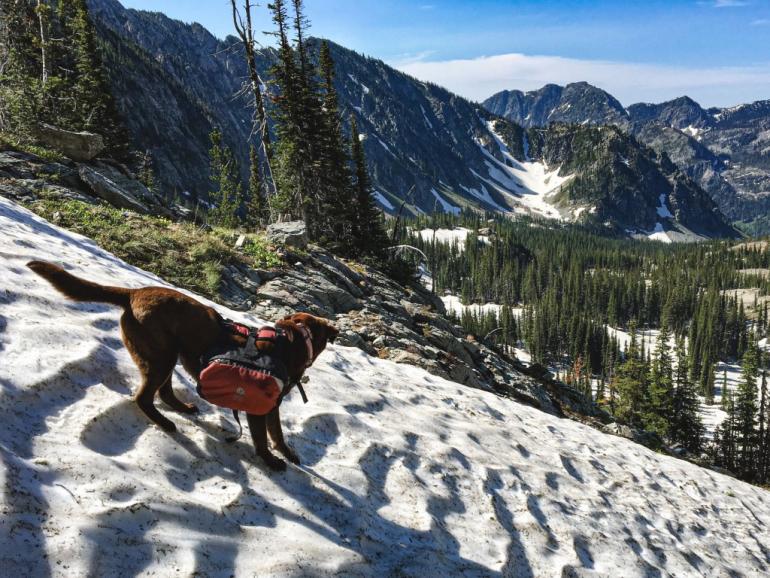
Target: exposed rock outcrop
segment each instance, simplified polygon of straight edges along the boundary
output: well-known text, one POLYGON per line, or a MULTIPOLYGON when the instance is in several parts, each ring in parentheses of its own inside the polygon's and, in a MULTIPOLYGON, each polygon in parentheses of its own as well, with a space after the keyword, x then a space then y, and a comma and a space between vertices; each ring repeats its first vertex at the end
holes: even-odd
MULTIPOLYGON (((606 416, 574 390, 545 377, 531 375, 528 368, 484 343, 480 343, 446 318, 443 304, 437 297, 417 284, 402 286, 375 269, 345 262, 314 246, 309 246, 307 252, 287 255, 287 262, 293 265, 282 270, 258 273, 264 281, 257 290, 255 297, 248 295, 254 285, 243 286, 243 292, 229 290, 232 300, 227 304, 234 306, 246 304, 264 319, 275 319, 299 310, 306 311, 332 319, 341 329, 338 343, 359 348, 371 355, 421 367, 433 374, 473 387, 513 397, 553 414, 571 413, 592 416, 605 422, 606 416)), ((226 285, 231 288, 241 285, 242 273, 227 271, 226 285)))
POLYGON ((267 228, 267 235, 270 240, 278 244, 301 249, 307 248, 308 240, 306 224, 302 221, 288 221, 286 222, 270 224, 267 228))
POLYGON ((66 130, 46 124, 39 124, 35 136, 44 144, 75 161, 91 161, 104 150, 105 144, 102 136, 91 132, 75 132, 66 130))

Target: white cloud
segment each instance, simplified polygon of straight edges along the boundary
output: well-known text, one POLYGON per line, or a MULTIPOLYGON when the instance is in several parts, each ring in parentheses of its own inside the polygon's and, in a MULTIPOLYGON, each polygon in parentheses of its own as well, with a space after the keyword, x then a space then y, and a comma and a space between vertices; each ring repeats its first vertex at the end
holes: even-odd
POLYGON ((715 8, 726 8, 741 7, 748 6, 750 2, 743 0, 714 0, 710 2, 698 2, 701 4, 713 6, 715 8))
POLYGON ((770 25, 770 19, 757 19, 751 22, 752 27, 753 26, 765 26, 770 25))
POLYGON ((691 96, 706 106, 727 106, 739 103, 769 98, 770 94, 770 64, 741 67, 694 68, 610 61, 584 60, 554 56, 542 56, 514 53, 448 61, 398 60, 390 64, 419 79, 433 82, 468 98, 479 101, 505 89, 534 90, 548 83, 564 84, 584 80, 611 93, 625 105, 637 102, 657 102, 685 95, 691 96))

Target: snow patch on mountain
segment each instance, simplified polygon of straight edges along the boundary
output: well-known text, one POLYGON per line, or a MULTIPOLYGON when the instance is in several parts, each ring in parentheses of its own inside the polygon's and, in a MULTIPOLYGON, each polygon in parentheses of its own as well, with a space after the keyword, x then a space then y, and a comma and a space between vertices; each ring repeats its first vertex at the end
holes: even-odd
POLYGON ((385 209, 392 211, 396 209, 391 202, 380 192, 375 189, 372 194, 376 201, 380 203, 385 209))
POLYGON ((460 208, 453 205, 444 199, 436 190, 432 188, 431 192, 434 197, 439 204, 443 212, 457 215, 461 212, 460 208))
POLYGON ((667 196, 665 193, 661 193, 659 197, 659 205, 656 209, 657 215, 662 218, 673 218, 673 216, 669 209, 667 205, 667 196))
POLYGON ((672 240, 667 233, 660 222, 657 222, 652 232, 647 235, 650 240, 659 241, 665 243, 672 243, 672 240))
POLYGON ((519 208, 519 212, 527 212, 553 219, 561 220, 565 218, 557 208, 550 202, 550 198, 559 191, 562 185, 571 179, 574 175, 559 176, 559 167, 552 171, 544 162, 527 160, 523 162, 517 161, 510 152, 500 134, 495 131, 494 121, 486 121, 487 129, 494 139, 503 157, 505 162, 501 162, 482 146, 482 151, 487 158, 486 162, 490 178, 498 182, 508 193, 507 197, 515 202, 519 208))
POLYGON ((349 77, 351 81, 360 86, 364 94, 368 94, 370 93, 370 89, 365 85, 358 80, 353 74, 349 73, 348 72, 348 77, 349 77))

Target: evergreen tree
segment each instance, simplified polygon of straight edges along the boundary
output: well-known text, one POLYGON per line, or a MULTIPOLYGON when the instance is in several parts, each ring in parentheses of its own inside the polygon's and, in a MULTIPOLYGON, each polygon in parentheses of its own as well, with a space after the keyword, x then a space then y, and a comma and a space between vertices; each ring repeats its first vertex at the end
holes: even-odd
POLYGON ((139 179, 149 190, 154 190, 156 186, 155 173, 154 174, 153 161, 151 151, 147 150, 141 156, 137 173, 139 179))
POLYGON ((756 461, 755 463, 758 442, 757 435, 757 384, 759 364, 759 354, 756 344, 756 340, 751 336, 748 341, 747 348, 742 360, 743 378, 736 392, 735 399, 735 424, 737 455, 737 468, 741 476, 747 479, 755 475, 756 461))
POLYGON ((645 361, 641 356, 638 345, 636 324, 632 322, 631 331, 631 339, 624 363, 619 367, 616 375, 615 386, 619 397, 616 410, 616 415, 630 424, 639 427, 644 426, 643 411, 646 405, 648 396, 648 373, 645 361))
POLYGON ((269 6, 276 29, 272 34, 276 37, 278 45, 278 55, 276 63, 271 70, 272 77, 278 93, 275 97, 276 133, 277 140, 274 149, 273 175, 275 180, 276 193, 270 197, 271 207, 274 213, 303 219, 310 227, 308 210, 312 201, 310 186, 309 161, 303 140, 302 131, 301 79, 296 63, 294 50, 289 39, 289 18, 284 0, 275 0, 269 6))
POLYGON ((669 345, 668 318, 664 317, 659 333, 654 360, 652 364, 649 387, 649 399, 644 418, 645 426, 663 436, 668 436, 673 416, 673 381, 672 360, 669 354, 669 345))
POLYGON ((354 167, 355 197, 354 203, 355 211, 355 217, 353 223, 353 235, 360 254, 372 257, 379 261, 384 261, 388 240, 384 230, 381 215, 374 202, 363 147, 355 118, 351 114, 351 156, 354 167))
POLYGON ((66 79, 63 83, 66 93, 62 98, 62 111, 61 120, 66 120, 66 129, 96 131, 105 138, 108 150, 113 156, 127 160, 129 153, 128 135, 117 112, 97 48, 96 33, 90 18, 86 0, 59 0, 59 14, 62 30, 68 44, 74 73, 65 75, 66 79))
POLYGON ((36 10, 36 3, 30 0, 20 0, 13 2, 0 2, 0 58, 0 129, 22 136, 30 135, 37 120, 40 116, 44 89, 42 60, 37 36, 38 16, 36 10))
POLYGON ((341 126, 338 97, 334 84, 335 68, 328 42, 322 41, 319 59, 320 74, 323 81, 323 109, 321 137, 319 144, 322 152, 322 163, 321 172, 323 176, 325 193, 322 202, 323 209, 320 216, 324 222, 324 230, 330 234, 329 242, 349 254, 355 252, 354 225, 356 217, 352 179, 349 167, 349 160, 345 147, 341 126))
POLYGON ((259 155, 255 147, 251 144, 250 149, 250 159, 247 210, 247 224, 253 229, 257 229, 267 217, 267 210, 264 192, 263 183, 260 172, 260 160, 259 155))
POLYGON ((210 196, 211 206, 208 213, 209 220, 212 224, 228 228, 235 228, 239 223, 238 213, 243 199, 239 170, 233 152, 223 141, 222 133, 217 129, 210 133, 211 148, 209 153, 210 157, 210 176, 213 187, 210 196))
POLYGON ((689 378, 688 358, 685 345, 684 337, 677 338, 675 351, 677 362, 670 434, 672 441, 680 444, 691 453, 698 453, 702 448, 703 425, 699 412, 699 402, 695 388, 689 378))

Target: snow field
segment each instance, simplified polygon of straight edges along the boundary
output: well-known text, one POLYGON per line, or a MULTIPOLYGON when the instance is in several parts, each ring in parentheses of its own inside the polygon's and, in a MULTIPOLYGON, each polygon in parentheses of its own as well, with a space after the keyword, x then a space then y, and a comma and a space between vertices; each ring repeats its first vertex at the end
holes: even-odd
MULTIPOLYGON (((283 408, 284 432, 305 463, 281 473, 271 472, 256 459, 248 435, 234 445, 223 443, 223 428, 233 429, 226 414, 199 399, 182 371, 173 380, 179 395, 201 407, 201 415, 188 419, 159 406, 180 428, 171 436, 151 425, 130 399, 138 374, 119 340, 117 309, 101 305, 68 303, 23 265, 31 258, 54 260, 97 282, 131 286, 159 283, 157 279, 118 260, 83 237, 62 231, 10 202, 0 198, 0 424, 0 566, 6 576, 87 575, 455 576, 766 576, 768 571, 770 496, 766 491, 526 406, 432 376, 417 368, 373 358, 356 349, 330 345, 311 370, 307 406, 290 396, 283 408)), ((259 325, 256 317, 218 308, 228 317, 259 325)))

